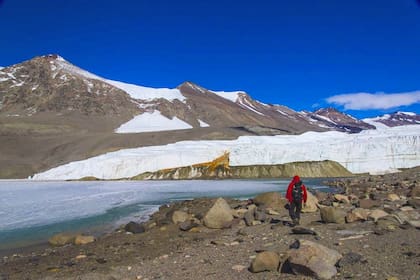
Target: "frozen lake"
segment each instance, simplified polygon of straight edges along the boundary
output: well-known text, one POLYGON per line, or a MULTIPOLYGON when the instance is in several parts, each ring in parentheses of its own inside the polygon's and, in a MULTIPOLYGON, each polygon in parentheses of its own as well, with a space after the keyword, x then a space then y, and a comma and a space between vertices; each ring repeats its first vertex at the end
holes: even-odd
MULTIPOLYGON (((284 192, 289 182, 288 180, 227 180, 157 181, 105 181, 83 182, 48 181, 43 182, 26 180, 0 180, 0 249, 25 246, 31 244, 44 242, 53 234, 65 231, 83 232, 93 234, 98 234, 115 229, 118 225, 132 220, 137 221, 143 221, 161 205, 177 200, 183 200, 201 197, 227 197, 245 199, 262 192, 275 191, 284 192)), ((304 181, 309 188, 326 188, 322 184, 322 179, 304 181)))

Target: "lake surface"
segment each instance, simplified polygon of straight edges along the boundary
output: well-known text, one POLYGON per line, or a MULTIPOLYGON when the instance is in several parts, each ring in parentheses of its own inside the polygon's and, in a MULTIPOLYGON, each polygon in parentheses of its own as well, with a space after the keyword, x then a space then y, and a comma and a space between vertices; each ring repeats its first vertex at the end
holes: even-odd
MULTIPOLYGON (((177 200, 183 200, 201 197, 226 197, 244 199, 252 197, 259 193, 271 191, 278 191, 284 193, 290 180, 199 180, 177 181, 105 181, 83 182, 13 180, 0 180, 0 250, 22 247, 44 242, 51 236, 60 232, 81 232, 96 235, 114 230, 118 226, 131 220, 138 221, 144 221, 162 205, 177 200)), ((322 184, 323 179, 304 180, 307 187, 311 189, 329 189, 322 184)))

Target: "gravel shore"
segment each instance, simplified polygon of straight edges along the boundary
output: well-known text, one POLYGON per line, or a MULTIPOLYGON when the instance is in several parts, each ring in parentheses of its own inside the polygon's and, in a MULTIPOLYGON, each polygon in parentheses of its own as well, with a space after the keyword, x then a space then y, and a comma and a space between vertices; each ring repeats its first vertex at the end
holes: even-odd
MULTIPOLYGON (((413 168, 403 172, 381 176, 359 176, 349 179, 335 181, 334 185, 340 189, 344 198, 330 194, 316 194, 321 208, 329 207, 345 209, 347 222, 326 222, 319 209, 314 212, 303 213, 300 228, 311 231, 315 234, 296 234, 291 232, 298 227, 291 227, 286 208, 272 210, 259 205, 256 209, 260 209, 266 215, 250 225, 243 216, 238 215, 224 229, 212 229, 203 224, 203 218, 216 200, 206 198, 174 203, 168 206, 162 206, 147 223, 142 224, 143 233, 133 234, 122 228, 115 232, 97 238, 95 242, 82 245, 69 244, 61 247, 50 247, 4 257, 0 261, 0 279, 176 279, 313 279, 314 276, 295 275, 286 260, 292 244, 297 240, 310 240, 340 253, 344 257, 336 264, 337 274, 330 279, 420 279, 420 232, 416 225, 417 220, 403 221, 396 221, 389 218, 404 213, 419 214, 415 191, 420 188, 420 168, 413 168), (278 270, 254 273, 249 270, 251 264, 258 254, 265 251, 275 252, 282 261, 278 270), (368 204, 370 211, 376 209, 385 211, 389 217, 371 218, 348 222, 348 213, 368 204), (194 215, 190 224, 174 224, 173 217, 175 210, 194 215), (391 194, 396 195, 398 199, 393 200, 391 194)), ((252 201, 226 200, 230 207, 239 213, 241 209, 249 209, 252 201)))

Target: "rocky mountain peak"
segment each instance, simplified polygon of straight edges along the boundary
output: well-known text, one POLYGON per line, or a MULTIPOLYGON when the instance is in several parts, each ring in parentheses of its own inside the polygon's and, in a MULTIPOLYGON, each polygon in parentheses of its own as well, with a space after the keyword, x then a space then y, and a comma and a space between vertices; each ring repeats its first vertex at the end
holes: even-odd
POLYGON ((65 61, 65 59, 59 55, 57 54, 49 54, 41 56, 40 57, 40 58, 48 61, 54 60, 58 60, 65 61))
POLYGON ((333 128, 337 130, 353 133, 357 133, 364 129, 373 129, 376 127, 374 126, 359 120, 347 114, 341 112, 334 108, 329 107, 327 108, 323 108, 311 113, 306 112, 305 114, 313 120, 318 122, 327 127, 333 128))
POLYGON ((377 123, 380 123, 389 127, 393 127, 398 126, 405 125, 420 124, 420 115, 417 114, 412 112, 404 112, 398 111, 391 114, 386 114, 379 117, 374 118, 366 119, 366 121, 377 123))
POLYGON ((80 113, 85 115, 96 114, 102 115, 104 114, 117 115, 124 114, 127 109, 132 113, 136 106, 125 92, 107 83, 101 78, 78 67, 70 63, 57 54, 47 54, 49 55, 39 56, 21 63, 10 66, 0 71, 0 113, 5 112, 22 115, 32 115, 41 112, 70 113, 80 113))

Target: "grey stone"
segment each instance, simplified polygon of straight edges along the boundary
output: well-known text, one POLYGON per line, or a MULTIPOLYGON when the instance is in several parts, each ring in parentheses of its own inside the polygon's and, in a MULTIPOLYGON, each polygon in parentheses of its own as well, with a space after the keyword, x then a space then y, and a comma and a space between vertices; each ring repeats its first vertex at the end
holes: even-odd
POLYGON ((356 263, 362 262, 364 260, 363 256, 357 253, 351 252, 346 254, 345 254, 339 262, 337 263, 338 267, 343 267, 355 264, 356 263))
POLYGON ((327 223, 331 223, 344 224, 347 213, 346 211, 340 208, 334 207, 322 207, 320 210, 321 218, 323 222, 327 223))
POLYGON ((251 226, 253 222, 255 219, 254 220, 254 215, 255 209, 250 209, 252 210, 249 210, 245 213, 244 218, 245 222, 247 226, 251 226))
POLYGON ((266 251, 258 254, 251 264, 250 269, 251 272, 256 273, 266 271, 277 271, 279 267, 280 263, 280 257, 277 252, 266 251))
POLYGON ((210 209, 205 215, 203 221, 205 226, 209 228, 220 229, 228 227, 231 223, 233 219, 232 211, 230 207, 226 201, 222 198, 218 198, 214 204, 210 209))
POLYGON ((311 241, 305 240, 300 240, 300 245, 298 249, 290 249, 288 252, 289 257, 288 260, 291 268, 294 273, 298 275, 310 276, 321 279, 330 279, 337 274, 337 270, 335 265, 342 257, 342 255, 336 251, 328 248, 324 246, 311 241))
POLYGON ((271 208, 276 211, 280 211, 284 209, 284 206, 289 202, 278 192, 266 192, 268 193, 264 193, 257 196, 253 199, 254 203, 258 206, 263 206, 266 208, 271 208))
POLYGON ((138 223, 131 221, 124 227, 125 231, 130 232, 136 234, 140 233, 144 233, 145 231, 145 230, 144 226, 138 223))
POLYGON ((295 234, 304 234, 315 235, 319 235, 316 232, 310 229, 302 227, 296 227, 292 228, 292 233, 295 234))

